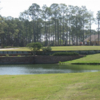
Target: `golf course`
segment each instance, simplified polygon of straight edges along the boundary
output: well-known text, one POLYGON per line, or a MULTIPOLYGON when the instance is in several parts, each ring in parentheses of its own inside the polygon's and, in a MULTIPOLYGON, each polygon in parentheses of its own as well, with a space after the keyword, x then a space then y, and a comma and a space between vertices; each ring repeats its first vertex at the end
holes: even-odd
MULTIPOLYGON (((100 98, 100 72, 98 71, 96 72, 92 72, 74 73, 59 73, 45 74, 19 75, 0 75, 0 100, 99 100, 100 98)), ((60 62, 65 65, 63 66, 68 68, 70 67, 75 68, 87 69, 96 70, 100 70, 100 65, 76 65, 70 66, 73 62, 74 63, 100 63, 100 54, 98 53, 99 54, 87 55, 82 58, 70 61, 60 62), (69 67, 67 66, 68 65, 69 65, 69 67)), ((100 47, 98 46, 90 46, 90 48, 85 46, 73 47, 67 46, 65 47, 52 47, 53 50, 59 50, 57 51, 66 50, 100 50, 100 47)), ((22 48, 16 48, 17 51, 23 50, 24 52, 24 48, 26 50, 28 49, 26 47, 22 48)), ((6 49, 5 49, 6 51, 8 50, 6 49)), ((16 50, 14 49, 12 49, 12 50, 16 50)))
POLYGON ((86 0, 88 1, 82 0, 79 3, 79 0, 59 0, 55 1, 51 0, 47 1, 31 0, 0 0, 0 59, 0 100, 100 100, 100 4, 99 0, 86 0))
MULTIPOLYGON (((72 51, 77 50, 75 51, 80 50, 100 50, 100 46, 51 46, 53 52, 54 51, 72 51)), ((4 48, 0 49, 0 51, 29 51, 31 50, 27 47, 13 47, 15 48, 11 47, 13 48, 4 48)))

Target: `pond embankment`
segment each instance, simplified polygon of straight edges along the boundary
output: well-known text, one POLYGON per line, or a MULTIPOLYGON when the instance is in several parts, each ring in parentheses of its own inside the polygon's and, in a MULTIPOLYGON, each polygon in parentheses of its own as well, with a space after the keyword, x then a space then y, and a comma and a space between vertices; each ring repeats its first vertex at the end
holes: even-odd
POLYGON ((79 56, 37 56, 31 57, 33 56, 27 57, 9 57, 11 56, 7 57, 0 57, 0 64, 51 64, 58 63, 60 61, 67 61, 77 59, 83 57, 85 57, 81 55, 79 56))
POLYGON ((70 63, 73 65, 100 65, 100 63, 70 63))

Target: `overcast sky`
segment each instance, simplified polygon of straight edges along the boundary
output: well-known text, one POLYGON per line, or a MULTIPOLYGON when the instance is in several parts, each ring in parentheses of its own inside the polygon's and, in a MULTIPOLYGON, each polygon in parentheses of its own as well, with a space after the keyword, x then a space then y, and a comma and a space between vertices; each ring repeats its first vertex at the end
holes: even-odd
POLYGON ((64 3, 67 5, 82 6, 82 5, 87 7, 87 9, 93 11, 95 16, 98 10, 100 10, 100 0, 0 0, 1 2, 0 6, 2 7, 2 11, 1 9, 0 14, 3 16, 7 16, 5 17, 10 16, 15 17, 19 17, 21 11, 22 13, 23 11, 28 9, 30 5, 31 7, 32 3, 36 3, 40 5, 42 7, 45 3, 48 7, 49 6, 53 3, 59 3, 57 4, 64 3))

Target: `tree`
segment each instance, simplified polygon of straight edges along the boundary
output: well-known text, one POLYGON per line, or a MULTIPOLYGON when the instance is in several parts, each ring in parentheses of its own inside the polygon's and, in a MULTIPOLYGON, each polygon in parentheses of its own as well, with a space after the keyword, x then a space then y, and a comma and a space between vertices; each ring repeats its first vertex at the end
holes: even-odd
POLYGON ((38 52, 42 47, 41 43, 37 42, 33 42, 28 44, 25 46, 29 47, 33 54, 34 55, 35 55, 37 50, 38 52))
POLYGON ((0 18, 0 43, 3 47, 4 43, 5 33, 4 29, 5 30, 6 27, 7 29, 7 23, 6 25, 5 20, 1 15, 0 18))
POLYGON ((97 14, 98 26, 98 45, 100 45, 100 41, 99 43, 100 39, 100 30, 99 32, 100 27, 99 29, 100 23, 100 11, 98 11, 97 14))
POLYGON ((44 21, 45 26, 44 24, 44 29, 45 41, 45 45, 49 44, 46 42, 48 41, 47 38, 47 26, 48 14, 48 7, 45 5, 43 5, 42 10, 42 18, 44 21))
POLYGON ((65 40, 65 24, 66 26, 65 22, 66 24, 65 18, 67 17, 68 11, 67 5, 63 4, 58 5, 60 6, 60 13, 59 13, 61 17, 62 15, 62 21, 63 19, 62 26, 62 32, 63 30, 62 34, 63 32, 62 37, 63 43, 64 45, 66 41, 65 40))
MULTIPOLYGON (((92 15, 86 8, 85 6, 80 7, 76 6, 72 6, 70 5, 68 6, 64 4, 58 4, 54 3, 49 7, 48 8, 45 4, 41 9, 40 6, 38 4, 34 3, 28 9, 21 13, 19 19, 10 17, 4 18, 5 17, 0 17, 0 42, 1 42, 7 46, 11 46, 12 44, 15 46, 26 46, 27 43, 34 42, 42 42, 46 44, 44 45, 67 45, 69 40, 69 44, 74 43, 78 45, 80 41, 84 43, 84 39, 88 36, 92 34, 92 30, 91 28, 93 16, 92 15), (87 27, 89 28, 86 28, 87 27)), ((100 20, 98 20, 98 28, 100 23, 99 22, 100 20)), ((98 29, 98 38, 99 36, 99 27, 98 29)), ((99 41, 99 38, 98 39, 99 41)))
POLYGON ((60 11, 59 13, 60 10, 59 5, 55 3, 53 3, 50 7, 52 14, 52 19, 55 25, 54 26, 54 31, 55 41, 55 45, 57 41, 57 21, 59 17, 60 11))

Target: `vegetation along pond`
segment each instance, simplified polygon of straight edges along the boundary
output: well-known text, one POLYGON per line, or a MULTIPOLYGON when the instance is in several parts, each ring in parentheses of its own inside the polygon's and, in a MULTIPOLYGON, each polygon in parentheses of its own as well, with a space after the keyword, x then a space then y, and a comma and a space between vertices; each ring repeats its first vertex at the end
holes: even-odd
POLYGON ((23 75, 28 74, 43 74, 58 73, 71 73, 86 72, 95 72, 100 70, 100 69, 98 69, 100 65, 97 65, 99 66, 95 68, 93 65, 91 68, 91 65, 64 65, 50 64, 27 64, 23 65, 0 65, 0 75, 20 75, 25 74, 23 75))

